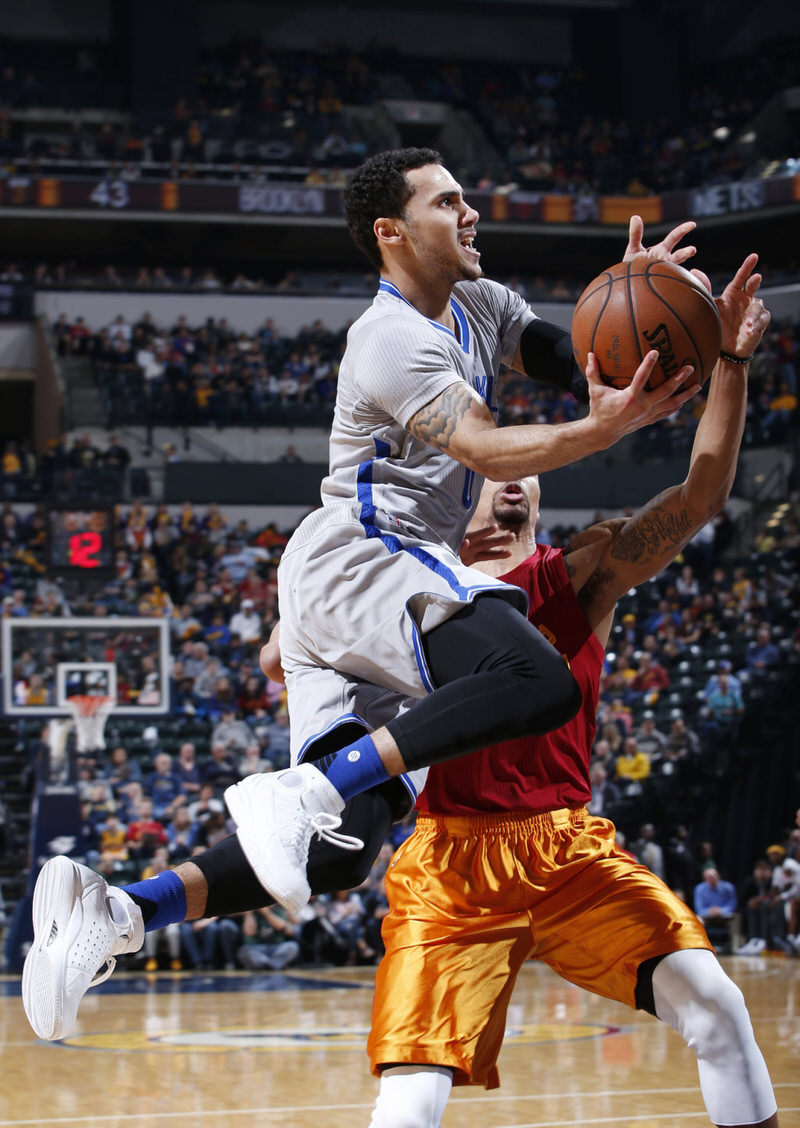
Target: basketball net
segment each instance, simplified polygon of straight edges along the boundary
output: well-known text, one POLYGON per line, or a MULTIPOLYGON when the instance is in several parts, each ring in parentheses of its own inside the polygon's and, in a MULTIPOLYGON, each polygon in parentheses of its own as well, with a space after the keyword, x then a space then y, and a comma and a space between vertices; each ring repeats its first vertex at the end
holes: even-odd
POLYGON ((115 701, 112 697, 101 695, 77 695, 67 698, 66 702, 75 724, 78 752, 90 752, 105 748, 104 729, 107 718, 115 705, 115 701))

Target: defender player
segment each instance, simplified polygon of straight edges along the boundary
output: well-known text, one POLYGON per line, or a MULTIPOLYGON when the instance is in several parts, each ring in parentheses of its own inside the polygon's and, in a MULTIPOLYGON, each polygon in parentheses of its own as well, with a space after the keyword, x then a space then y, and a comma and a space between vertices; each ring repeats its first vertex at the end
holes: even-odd
MULTIPOLYGON (((512 542, 506 560, 499 549, 480 569, 521 587, 530 596, 529 619, 565 654, 582 692, 582 709, 566 725, 546 735, 515 740, 433 768, 418 801, 420 812, 414 834, 397 850, 385 877, 390 909, 382 927, 386 953, 379 967, 368 1047, 372 1069, 382 1080, 370 1128, 438 1128, 452 1084, 495 1085, 508 1004, 519 967, 530 957, 541 960, 571 982, 669 1022, 695 1051, 706 1108, 714 1125, 777 1126, 777 1109, 770 1081, 741 993, 720 967, 699 919, 659 878, 616 847, 614 825, 585 811, 591 792, 589 771, 599 679, 617 600, 626 591, 659 573, 725 502, 733 482, 746 409, 746 366, 720 360, 712 377, 707 406, 696 433, 687 480, 657 496, 632 517, 593 525, 563 551, 534 544, 539 494, 537 479, 486 485, 474 522, 493 521, 512 542)), ((722 297, 723 348, 742 358, 750 357, 770 319, 755 294, 760 281, 751 255, 722 297)), ((482 536, 474 534, 470 551, 477 551, 482 536)))

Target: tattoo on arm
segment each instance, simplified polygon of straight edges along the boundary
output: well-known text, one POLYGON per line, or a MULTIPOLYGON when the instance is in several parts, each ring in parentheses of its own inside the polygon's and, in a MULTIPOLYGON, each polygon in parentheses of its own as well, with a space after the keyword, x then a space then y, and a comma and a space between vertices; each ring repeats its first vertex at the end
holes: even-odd
POLYGON ((643 513, 616 537, 611 554, 614 559, 636 563, 641 563, 652 557, 660 556, 668 550, 677 548, 687 541, 695 530, 695 526, 685 509, 674 512, 659 507, 657 503, 652 508, 643 513))
POLYGON ((428 404, 415 413, 409 423, 409 430, 419 440, 442 450, 447 450, 453 435, 458 425, 476 403, 476 397, 466 383, 458 382, 451 385, 428 404))

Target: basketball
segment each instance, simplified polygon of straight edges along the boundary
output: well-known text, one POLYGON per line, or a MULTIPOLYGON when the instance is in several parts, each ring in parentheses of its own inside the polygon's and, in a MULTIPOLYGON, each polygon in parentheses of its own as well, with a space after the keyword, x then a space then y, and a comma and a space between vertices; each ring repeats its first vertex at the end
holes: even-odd
POLYGON ((571 325, 572 346, 576 361, 584 373, 590 351, 595 353, 603 382, 617 388, 626 388, 646 354, 654 348, 659 352, 659 358, 647 386, 653 388, 674 376, 683 365, 692 364, 695 371, 688 382, 703 384, 708 378, 717 360, 721 344, 721 323, 715 303, 703 285, 683 267, 662 261, 649 261, 643 254, 625 262, 621 262, 602 272, 585 288, 576 305, 571 325))

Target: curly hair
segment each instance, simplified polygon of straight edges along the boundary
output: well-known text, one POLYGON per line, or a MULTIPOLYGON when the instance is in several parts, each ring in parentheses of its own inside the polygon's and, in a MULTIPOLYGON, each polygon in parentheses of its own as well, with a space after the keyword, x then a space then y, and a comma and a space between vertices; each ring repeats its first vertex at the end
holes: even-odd
POLYGON ((430 148, 410 147, 382 152, 369 158, 356 169, 344 193, 345 215, 348 228, 355 243, 379 272, 383 264, 374 229, 375 220, 380 217, 401 217, 414 191, 405 174, 411 170, 442 162, 441 154, 430 148))

